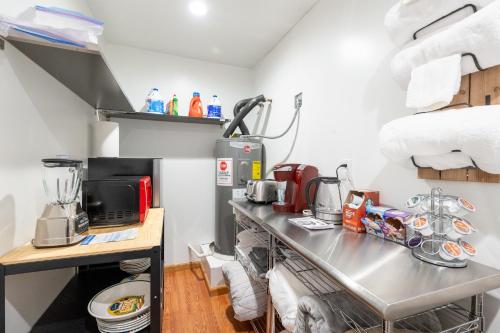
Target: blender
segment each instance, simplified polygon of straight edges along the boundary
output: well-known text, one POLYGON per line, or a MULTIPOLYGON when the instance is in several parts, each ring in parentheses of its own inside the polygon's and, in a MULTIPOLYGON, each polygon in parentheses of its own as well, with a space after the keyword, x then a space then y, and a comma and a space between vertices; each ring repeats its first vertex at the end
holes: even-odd
POLYGON ((49 202, 45 207, 41 216, 37 221, 35 236, 31 243, 36 247, 50 247, 65 246, 75 244, 79 242, 85 238, 84 232, 88 231, 89 222, 87 214, 83 211, 80 204, 77 199, 81 185, 83 169, 83 164, 81 160, 66 159, 60 158, 42 159, 43 185, 49 202))

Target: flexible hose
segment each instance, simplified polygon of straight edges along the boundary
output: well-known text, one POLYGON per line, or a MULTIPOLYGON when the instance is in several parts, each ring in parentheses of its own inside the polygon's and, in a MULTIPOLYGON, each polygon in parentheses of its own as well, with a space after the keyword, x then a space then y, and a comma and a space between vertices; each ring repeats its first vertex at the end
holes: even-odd
POLYGON ((229 138, 240 124, 244 117, 256 106, 260 103, 267 101, 263 94, 258 96, 252 99, 243 107, 241 109, 230 124, 226 130, 223 135, 224 138, 229 138))
MULTIPOLYGON (((234 117, 236 117, 242 108, 251 101, 251 98, 246 98, 248 99, 239 100, 241 101, 237 102, 233 110, 234 117)), ((242 134, 244 135, 248 135, 251 133, 250 132, 243 119, 239 122, 238 127, 239 127, 242 134)))
POLYGON ((300 111, 300 107, 298 107, 295 111, 293 118, 286 130, 280 134, 275 136, 255 135, 243 135, 243 137, 248 138, 252 138, 271 139, 278 139, 284 136, 289 132, 298 116, 300 111))

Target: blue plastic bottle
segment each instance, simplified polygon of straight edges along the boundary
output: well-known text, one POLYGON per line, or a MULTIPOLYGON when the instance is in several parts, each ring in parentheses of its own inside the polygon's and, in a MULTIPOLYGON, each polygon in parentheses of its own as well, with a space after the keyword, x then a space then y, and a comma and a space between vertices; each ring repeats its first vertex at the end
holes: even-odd
POLYGON ((159 113, 165 113, 164 102, 157 88, 153 88, 148 95, 147 100, 146 98, 147 106, 147 110, 148 112, 159 113))
POLYGON ((207 108, 208 112, 207 113, 207 117, 210 118, 215 118, 220 119, 222 115, 221 112, 221 103, 219 98, 217 95, 213 95, 211 99, 207 108))

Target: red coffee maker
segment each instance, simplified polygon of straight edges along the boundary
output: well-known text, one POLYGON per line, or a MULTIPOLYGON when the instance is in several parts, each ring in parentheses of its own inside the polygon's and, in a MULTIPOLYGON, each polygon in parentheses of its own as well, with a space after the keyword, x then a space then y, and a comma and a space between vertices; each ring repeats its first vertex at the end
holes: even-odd
POLYGON ((273 207, 274 211, 282 213, 300 213, 308 207, 305 193, 305 189, 309 180, 318 176, 318 169, 313 166, 302 164, 280 164, 273 167, 274 177, 278 184, 278 201, 273 203, 273 207))

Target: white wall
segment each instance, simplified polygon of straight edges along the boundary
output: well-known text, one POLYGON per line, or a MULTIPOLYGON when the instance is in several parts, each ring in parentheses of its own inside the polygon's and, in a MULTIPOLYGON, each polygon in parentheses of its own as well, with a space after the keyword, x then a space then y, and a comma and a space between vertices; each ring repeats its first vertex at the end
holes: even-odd
MULTIPOLYGON (((87 141, 88 116, 92 109, 84 102, 10 45, 5 42, 5 50, 0 51, 0 184, 0 255, 31 240, 34 234, 37 217, 41 214, 43 207, 46 202, 41 180, 41 158, 53 156, 57 154, 69 154, 83 158, 87 157, 87 141)), ((73 274, 73 269, 61 270, 13 276, 8 277, 6 283, 6 324, 7 332, 27 332, 63 287, 73 274)), ((85 11, 86 6, 83 1, 19 1, 1 1, 0 6, 0 13, 15 17, 29 6, 39 3, 64 6, 85 11)))
MULTIPOLYGON (((352 160, 354 179, 357 187, 381 190, 381 199, 386 204, 401 208, 411 194, 429 192, 431 187, 441 186, 446 193, 461 195, 473 201, 477 206, 478 212, 469 218, 481 230, 473 240, 479 251, 478 261, 500 268, 497 254, 500 248, 500 214, 497 201, 500 194, 500 186, 496 184, 469 184, 458 182, 441 182, 416 180, 416 170, 405 169, 386 160, 378 150, 378 131, 384 123, 410 113, 404 107, 404 93, 390 77, 389 61, 396 51, 386 36, 383 26, 384 14, 396 0, 353 1, 321 0, 263 61, 256 66, 255 90, 264 93, 274 99, 268 133, 279 133, 293 116, 293 96, 302 90, 304 102, 298 143, 289 161, 310 163, 319 167, 321 173, 331 175, 344 158, 352 160)), ((496 291, 486 295, 486 315, 490 333, 500 332, 500 317, 497 313, 500 306, 500 293, 496 291)), ((279 161, 285 156, 293 137, 290 133, 286 138, 267 143, 269 165, 279 161)))
MULTIPOLYGON (((222 130, 219 126, 142 121, 120 120, 120 157, 164 157, 162 181, 162 206, 166 208, 165 245, 166 264, 170 265, 189 262, 187 243, 198 244, 214 241, 214 205, 214 180, 215 166, 213 151, 216 139, 222 137, 222 130)), ((237 101, 252 94, 252 72, 247 69, 199 61, 133 48, 114 45, 105 45, 103 49, 112 70, 136 110, 140 110, 144 105, 145 98, 152 87, 157 87, 164 98, 171 97, 175 91, 179 99, 179 115, 187 115, 189 103, 194 90, 199 90, 205 107, 211 94, 218 94, 222 101, 223 114, 227 117, 232 117, 232 108, 237 101)))

